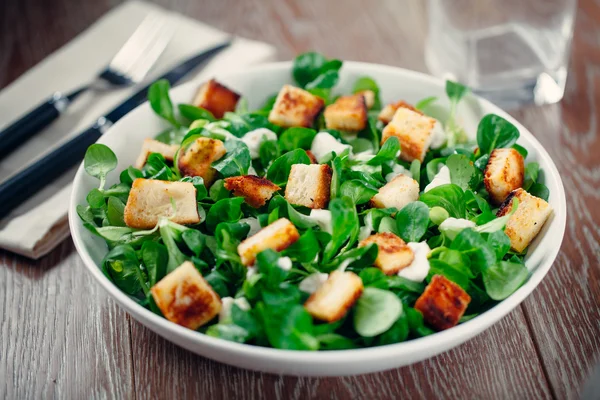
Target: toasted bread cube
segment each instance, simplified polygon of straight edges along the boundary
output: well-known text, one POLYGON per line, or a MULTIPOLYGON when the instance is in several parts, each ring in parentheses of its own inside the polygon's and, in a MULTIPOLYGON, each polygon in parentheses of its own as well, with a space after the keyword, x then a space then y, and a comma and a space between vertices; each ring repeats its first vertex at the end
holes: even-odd
POLYGON ((365 103, 368 109, 370 109, 374 106, 375 100, 375 94, 373 91, 369 90, 365 90, 355 93, 364 96, 365 103))
POLYGON ((434 275, 431 281, 425 290, 417 300, 415 304, 415 308, 422 313, 426 322, 437 330, 444 330, 457 325, 467 308, 471 300, 470 296, 458 285, 441 275, 434 275))
POLYGON ((178 166, 182 175, 187 176, 198 176, 202 177, 206 186, 209 187, 213 182, 215 178, 216 172, 211 166, 213 162, 218 160, 226 154, 226 150, 223 142, 217 139, 213 139, 204 137, 200 137, 186 149, 181 149, 178 159, 178 166))
POLYGON ((326 107, 324 112, 324 116, 327 128, 346 131, 359 131, 364 129, 367 125, 367 108, 365 98, 362 94, 347 96, 341 96, 332 104, 326 107))
POLYGON ((246 203, 255 208, 258 208, 264 205, 272 196, 276 192, 281 189, 279 187, 267 179, 252 175, 225 178, 224 186, 228 191, 233 191, 234 196, 239 196, 244 197, 246 203))
POLYGON ((419 186, 418 182, 410 177, 403 174, 399 174, 381 188, 379 189, 379 193, 372 198, 370 202, 372 207, 381 208, 387 208, 394 207, 400 210, 405 206, 410 203, 419 199, 419 186))
POLYGON ((268 117, 269 122, 284 127, 310 127, 324 106, 324 100, 302 89, 288 85, 284 85, 277 97, 274 105, 268 117))
POLYGON ((514 197, 519 200, 518 206, 515 212, 509 219, 505 228, 505 232, 510 240, 512 249, 517 252, 521 252, 526 249, 537 235, 552 212, 552 207, 544 200, 530 194, 523 189, 519 188, 511 192, 498 211, 497 216, 500 217, 509 213, 512 209, 514 197))
POLYGON ((242 261, 243 265, 250 266, 254 264, 257 255, 261 252, 267 249, 271 249, 275 251, 279 251, 283 250, 295 242, 299 239, 299 233, 295 227, 288 219, 282 218, 263 228, 254 235, 246 239, 239 244, 237 249, 242 261))
POLYGON ((133 182, 124 211, 124 221, 128 227, 143 229, 150 229, 155 227, 160 217, 168 217, 174 222, 181 224, 194 224, 200 222, 196 198, 196 190, 191 182, 172 182, 139 178, 133 182), (174 211, 171 199, 176 203, 174 211))
POLYGON ((400 158, 406 161, 411 162, 416 159, 422 162, 433 138, 433 133, 437 120, 406 108, 400 107, 396 111, 392 120, 382 131, 382 139, 381 144, 385 143, 386 140, 393 136, 397 137, 401 145, 401 149, 400 158))
POLYGON ((155 302, 165 317, 172 322, 194 330, 211 321, 221 310, 222 305, 220 297, 206 281, 190 261, 186 261, 152 287, 151 292, 155 302))
POLYGON ((317 289, 308 299, 304 305, 305 309, 315 318, 329 323, 341 320, 362 294, 364 287, 361 278, 352 272, 333 271, 329 276, 326 282, 317 289))
POLYGON ((422 115, 422 113, 411 105, 401 100, 397 102, 386 105, 380 112, 377 118, 382 122, 387 125, 393 119, 394 115, 399 108, 405 108, 413 111, 422 115))
POLYGON ((222 118, 225 113, 235 111, 236 106, 240 96, 239 94, 219 83, 213 79, 211 79, 199 88, 192 104, 210 111, 216 118, 222 118))
POLYGON ((159 153, 164 157, 166 161, 172 162, 176 153, 179 148, 179 145, 169 145, 158 141, 153 139, 147 138, 144 142, 142 146, 141 152, 136 161, 134 165, 135 168, 140 169, 144 166, 148 158, 151 153, 159 153))
POLYGON ((291 169, 287 184, 285 191, 285 199, 292 204, 304 206, 313 209, 319 209, 326 208, 330 199, 330 189, 332 174, 331 168, 325 164, 313 164, 309 165, 301 164, 294 164, 291 169))
POLYGON ((513 190, 522 187, 524 179, 524 173, 525 169, 523 156, 517 150, 511 148, 507 149, 496 149, 492 151, 488 162, 484 172, 484 183, 492 202, 497 205, 502 203, 513 190))
POLYGON ((378 248, 378 255, 373 265, 387 275, 394 275, 403 269, 411 265, 414 259, 414 254, 411 248, 399 237, 392 233, 387 232, 385 233, 378 233, 370 236, 359 243, 359 247, 363 247, 375 242, 378 248))

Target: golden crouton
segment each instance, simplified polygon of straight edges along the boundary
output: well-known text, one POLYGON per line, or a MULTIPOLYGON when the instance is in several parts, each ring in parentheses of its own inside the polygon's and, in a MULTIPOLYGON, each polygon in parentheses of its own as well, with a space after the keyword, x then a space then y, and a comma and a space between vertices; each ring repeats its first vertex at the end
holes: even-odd
POLYGON ((416 159, 422 162, 428 149, 432 140, 432 132, 437 121, 433 118, 428 117, 407 108, 400 107, 396 111, 392 120, 382 131, 382 139, 381 144, 391 137, 395 136, 399 139, 401 146, 401 151, 400 158, 406 161, 411 162, 416 159))
POLYGON ((192 224, 201 222, 198 213, 195 188, 191 182, 173 182, 138 178, 133 183, 124 211, 124 221, 129 228, 148 229, 155 227, 160 217, 169 217, 174 222, 181 224, 192 224), (174 211, 171 199, 176 203, 174 211))
POLYGON ((225 113, 234 111, 240 96, 239 94, 231 90, 213 79, 211 79, 199 88, 192 104, 210 111, 216 118, 222 118, 225 113))
POLYGON ((198 176, 202 177, 206 186, 209 187, 213 182, 215 178, 216 172, 211 166, 212 162, 217 161, 227 153, 223 142, 217 139, 213 139, 204 137, 200 137, 186 149, 181 149, 178 159, 178 167, 182 175, 187 176, 198 176))
POLYGON ((186 261, 152 287, 151 292, 156 304, 167 319, 175 323, 194 330, 210 321, 220 313, 222 304, 219 296, 206 281, 191 262, 186 261))
POLYGON ((314 154, 309 150, 305 150, 306 153, 310 160, 312 164, 318 164, 318 162, 314 154))
POLYGON ((377 233, 363 240, 359 243, 359 247, 363 247, 375 242, 378 248, 378 255, 375 261, 374 266, 378 268, 387 275, 395 275, 401 270, 411 265, 414 259, 414 254, 411 248, 399 237, 392 233, 387 232, 385 233, 377 233))
POLYGON ((135 168, 140 169, 144 166, 147 160, 148 156, 152 153, 159 153, 164 157, 166 161, 172 162, 177 151, 180 145, 170 145, 160 142, 156 140, 147 138, 144 142, 142 146, 141 152, 136 161, 134 165, 135 168))
POLYGON ((531 195, 521 188, 512 191, 500 207, 497 216, 499 217, 504 216, 512 210, 513 202, 513 198, 517 198, 519 202, 517 209, 513 215, 509 218, 505 228, 505 232, 510 239, 512 249, 517 252, 521 252, 526 249, 540 231, 552 211, 552 207, 547 202, 540 198, 531 195))
POLYGON ((224 187, 228 190, 233 192, 234 196, 239 196, 244 197, 246 203, 255 208, 263 206, 272 196, 276 192, 281 189, 269 180, 252 175, 225 178, 224 187))
POLYGON ((394 103, 389 104, 384 107, 380 112, 378 116, 378 119, 385 124, 388 124, 393 118, 396 111, 400 108, 405 108, 413 111, 422 115, 422 113, 411 105, 401 100, 401 101, 394 103))
POLYGON ((246 239, 239 244, 237 250, 242 262, 246 266, 250 266, 254 264, 257 255, 261 252, 267 249, 271 249, 275 251, 279 251, 283 250, 295 242, 299 239, 299 233, 295 227, 288 219, 282 218, 263 228, 254 235, 246 239))
POLYGON ((329 202, 330 196, 330 189, 332 174, 331 168, 325 164, 313 164, 309 165, 301 164, 292 165, 285 192, 285 199, 292 204, 304 206, 313 209, 319 209, 326 208, 329 202))
POLYGON ((417 201, 419 197, 419 183, 411 177, 401 174, 399 174, 381 188, 380 188, 378 193, 370 200, 371 206, 378 208, 387 208, 394 207, 399 210, 408 204, 414 201, 417 201))
POLYGON ((324 100, 302 89, 288 85, 284 85, 277 97, 274 105, 268 117, 269 122, 284 127, 311 127, 316 117, 320 112, 324 105, 324 100))
POLYGON ((434 275, 431 281, 425 290, 417 300, 415 304, 415 308, 422 313, 426 322, 437 330, 444 330, 457 325, 471 300, 470 296, 459 286, 442 275, 434 275))
POLYGON ((329 276, 326 282, 317 289, 308 299, 304 305, 305 309, 315 318, 329 323, 334 322, 342 318, 362 294, 364 287, 361 279, 355 273, 351 272, 334 271, 329 276))
POLYGON ((373 91, 369 90, 365 90, 355 93, 364 96, 365 103, 368 109, 370 109, 374 106, 375 100, 375 94, 373 91))
POLYGON ((501 204, 511 192, 516 189, 522 187, 524 179, 524 160, 521 154, 515 149, 510 148, 508 149, 496 149, 492 151, 488 162, 484 172, 484 183, 493 204, 501 204))
POLYGON ((365 98, 361 93, 349 96, 341 96, 332 104, 326 107, 324 112, 324 116, 327 128, 346 131, 359 131, 364 129, 367 125, 367 108, 365 98))

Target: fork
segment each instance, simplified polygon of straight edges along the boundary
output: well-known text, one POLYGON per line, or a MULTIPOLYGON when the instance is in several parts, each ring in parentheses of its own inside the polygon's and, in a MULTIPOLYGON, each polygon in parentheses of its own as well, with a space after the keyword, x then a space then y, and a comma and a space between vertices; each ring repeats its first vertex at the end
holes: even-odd
POLYGON ((49 99, 32 110, 15 122, 0 132, 0 159, 59 117, 78 96, 87 91, 104 91, 116 88, 129 86, 142 81, 166 47, 174 32, 175 28, 166 18, 155 13, 150 13, 142 22, 113 58, 105 69, 101 71, 93 81, 67 94, 56 92, 49 99))

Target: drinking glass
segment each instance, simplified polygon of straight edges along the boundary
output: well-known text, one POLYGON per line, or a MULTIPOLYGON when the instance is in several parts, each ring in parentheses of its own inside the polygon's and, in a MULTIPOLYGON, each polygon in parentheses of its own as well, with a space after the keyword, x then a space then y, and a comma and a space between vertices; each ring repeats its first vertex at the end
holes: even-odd
POLYGON ((564 93, 576 5, 576 0, 429 0, 429 32, 426 48, 426 63, 432 74, 466 84, 475 92, 502 106, 511 107, 527 103, 548 104, 560 101, 564 93))

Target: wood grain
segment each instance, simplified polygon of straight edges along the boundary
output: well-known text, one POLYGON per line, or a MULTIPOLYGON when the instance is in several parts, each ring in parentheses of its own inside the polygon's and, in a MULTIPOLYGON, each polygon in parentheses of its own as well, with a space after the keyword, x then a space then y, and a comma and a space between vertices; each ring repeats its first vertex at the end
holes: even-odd
POLYGON ((0 398, 10 399, 25 398, 86 398, 90 397, 111 398, 132 398, 134 389, 131 362, 130 332, 125 313, 114 304, 87 273, 79 256, 73 250, 73 243, 69 239, 38 263, 3 252, 0 256, 0 313, 0 398))
POLYGON ((537 136, 555 161, 561 175, 567 196, 568 210, 567 230, 561 251, 551 271, 538 288, 524 303, 524 310, 556 398, 577 398, 584 382, 600 359, 600 214, 598 206, 600 199, 600 139, 598 123, 600 108, 600 56, 598 38, 600 34, 600 5, 590 1, 585 1, 580 4, 574 41, 570 72, 565 97, 561 104, 541 108, 531 107, 522 110, 514 115, 537 136))
MULTIPOLYGON (((537 290, 518 309, 470 342, 432 359, 397 370, 354 377, 318 379, 274 376, 243 370, 210 361, 186 351, 155 335, 121 311, 88 276, 69 239, 43 260, 36 262, 0 252, 0 398, 74 397, 245 398, 303 399, 308 398, 576 398, 585 379, 600 356, 600 206, 600 174, 598 124, 600 81, 600 7, 592 0, 581 0, 566 98, 560 105, 524 108, 512 113, 537 136, 556 161, 568 193, 569 222, 563 246, 555 265, 537 290)), ((313 49, 338 58, 382 63, 424 71, 423 45, 427 26, 424 2, 417 0, 361 0, 333 1, 255 0, 235 1, 158 0, 161 5, 239 35, 275 44, 281 59, 288 59, 298 52, 313 49)), ((29 0, 0 2, 0 89, 76 35, 121 0, 86 2, 29 0)))
POLYGON ((552 398, 522 312, 514 312, 488 331, 456 349, 412 366, 384 372, 353 377, 335 378, 315 378, 285 377, 248 371, 218 363, 195 355, 168 342, 132 319, 133 359, 137 392, 140 397, 147 398, 159 392, 167 398, 202 397, 209 393, 214 398, 281 399, 319 399, 323 398, 390 399, 402 397, 455 399, 464 397, 479 398, 552 398), (174 375, 179 383, 188 382, 184 385, 173 384, 174 375), (159 371, 157 365, 169 367, 159 371))

